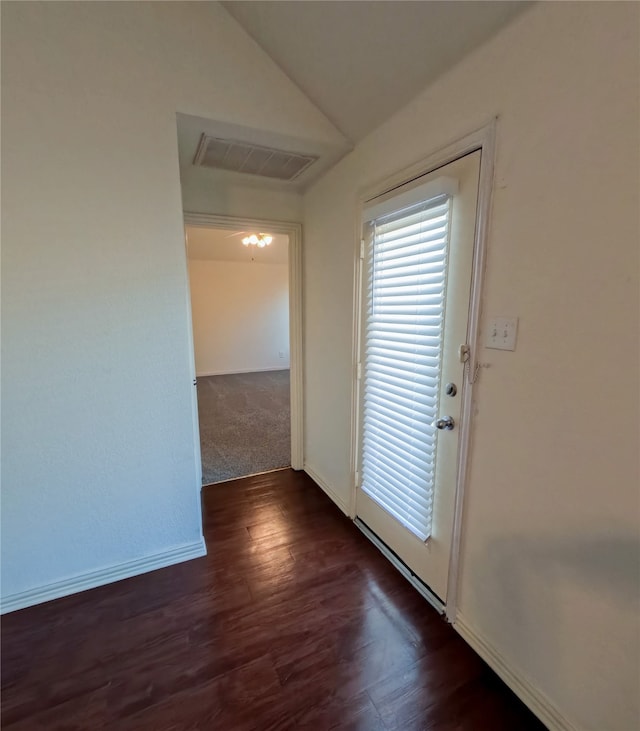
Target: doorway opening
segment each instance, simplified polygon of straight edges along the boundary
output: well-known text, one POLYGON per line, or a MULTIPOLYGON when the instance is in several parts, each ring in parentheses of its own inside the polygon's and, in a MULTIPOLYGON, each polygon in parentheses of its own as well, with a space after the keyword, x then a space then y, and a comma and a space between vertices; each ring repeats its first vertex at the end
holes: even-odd
POLYGON ((299 321, 298 251, 300 235, 297 225, 185 213, 185 237, 189 279, 195 392, 194 428, 199 446, 203 486, 289 467, 300 468, 302 460, 300 452, 299 343, 297 328, 299 321))

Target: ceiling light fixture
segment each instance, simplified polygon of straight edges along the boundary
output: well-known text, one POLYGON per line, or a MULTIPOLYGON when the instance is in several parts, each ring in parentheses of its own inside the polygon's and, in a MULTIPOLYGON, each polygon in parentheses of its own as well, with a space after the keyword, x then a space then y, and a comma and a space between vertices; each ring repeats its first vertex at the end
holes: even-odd
POLYGON ((256 246, 260 248, 264 248, 265 246, 269 246, 273 239, 271 235, 261 233, 259 234, 252 234, 242 239, 242 243, 247 247, 251 245, 256 246))

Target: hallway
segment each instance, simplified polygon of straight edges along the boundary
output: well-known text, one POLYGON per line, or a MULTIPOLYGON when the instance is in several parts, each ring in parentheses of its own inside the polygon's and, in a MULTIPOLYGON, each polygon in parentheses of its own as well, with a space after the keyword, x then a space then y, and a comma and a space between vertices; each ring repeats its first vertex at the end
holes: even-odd
POLYGON ((8 615, 3 618, 2 726, 9 731, 44 729, 176 730, 359 729, 363 730, 539 730, 543 728, 485 664, 359 532, 304 473, 286 470, 203 489, 208 556, 8 615))

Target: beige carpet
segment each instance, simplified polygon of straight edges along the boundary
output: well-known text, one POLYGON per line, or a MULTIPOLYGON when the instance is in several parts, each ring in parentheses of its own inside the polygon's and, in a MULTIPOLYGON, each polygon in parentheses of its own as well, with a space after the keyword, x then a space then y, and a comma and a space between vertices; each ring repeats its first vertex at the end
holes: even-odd
POLYGON ((278 468, 290 466, 290 419, 289 370, 202 377, 197 378, 199 420, 204 485, 278 468))

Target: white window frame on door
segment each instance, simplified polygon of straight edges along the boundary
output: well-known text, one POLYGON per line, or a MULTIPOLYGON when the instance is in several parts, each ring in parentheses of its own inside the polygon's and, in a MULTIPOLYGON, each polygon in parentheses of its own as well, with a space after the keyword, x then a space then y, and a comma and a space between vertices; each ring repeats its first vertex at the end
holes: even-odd
MULTIPOLYGON (((233 217, 220 215, 184 212, 184 226, 235 230, 254 230, 287 235, 289 240, 289 328, 290 350, 290 398, 291 420, 291 465, 294 470, 302 470, 304 465, 303 444, 303 378, 302 329, 302 226, 298 223, 243 217, 233 217)), ((200 461, 199 446, 199 431, 197 411, 197 400, 194 388, 193 414, 198 454, 196 456, 200 461)), ((191 322, 189 327, 191 355, 193 359, 193 330, 191 322)), ((192 365, 195 380, 195 360, 192 365)))
POLYGON ((363 248, 361 239, 362 215, 366 203, 424 175, 431 173, 465 155, 480 150, 481 158, 473 258, 473 266, 467 335, 467 341, 470 351, 462 397, 453 531, 448 576, 448 588, 443 609, 447 620, 452 623, 456 620, 464 495, 467 482, 472 413, 474 376, 477 372, 482 288, 483 284, 494 172, 496 125, 498 121, 494 118, 491 122, 414 164, 362 189, 359 194, 355 225, 357 234, 355 251, 352 372, 351 447, 352 478, 349 511, 350 517, 356 518, 356 497, 360 440, 360 396, 359 365, 361 354, 361 316, 363 248))

